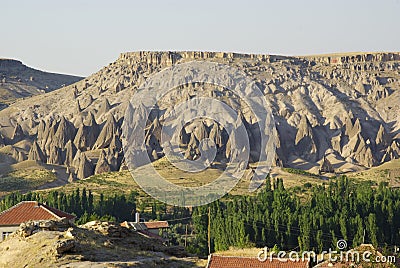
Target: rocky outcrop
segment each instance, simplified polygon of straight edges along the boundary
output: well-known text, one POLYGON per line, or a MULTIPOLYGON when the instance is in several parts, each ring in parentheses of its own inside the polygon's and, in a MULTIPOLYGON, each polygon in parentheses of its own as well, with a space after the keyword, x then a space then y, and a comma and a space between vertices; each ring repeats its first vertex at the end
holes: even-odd
POLYGON ((107 118, 105 123, 94 145, 95 149, 108 147, 117 133, 117 123, 113 115, 110 113, 107 118))
POLYGON ((55 146, 54 143, 56 143, 54 137, 57 130, 59 121, 53 120, 51 124, 49 124, 44 133, 44 136, 42 148, 48 156, 49 153, 50 155, 50 151, 53 146, 55 146))
POLYGON ((75 240, 71 239, 67 239, 67 240, 58 241, 55 245, 55 250, 57 253, 58 254, 62 254, 66 252, 68 252, 75 248, 75 240))
POLYGON ((76 179, 76 174, 72 172, 71 171, 68 178, 68 182, 70 183, 74 183, 72 182, 76 181, 77 177, 76 179))
POLYGON ((381 163, 387 162, 393 159, 397 159, 400 158, 400 142, 395 140, 394 140, 390 146, 386 149, 380 162, 381 163))
POLYGON ((130 233, 130 229, 121 226, 121 225, 109 222, 91 221, 91 222, 84 223, 86 224, 79 226, 82 228, 98 232, 109 237, 125 237, 130 233))
POLYGON ((24 238, 28 237, 40 231, 62 231, 66 230, 72 226, 68 221, 63 219, 58 221, 52 220, 51 220, 29 221, 21 224, 18 230, 14 232, 18 236, 24 238))
POLYGON ((109 163, 111 171, 117 171, 120 169, 122 158, 121 156, 120 158, 118 153, 114 153, 110 148, 107 151, 107 162, 109 163))
POLYGON ((181 132, 180 130, 179 139, 179 145, 181 146, 185 146, 189 143, 190 139, 190 135, 186 132, 185 128, 183 125, 181 132))
POLYGON ((0 148, 5 146, 4 136, 0 134, 0 148))
POLYGON ((323 160, 320 166, 319 171, 320 175, 322 173, 333 173, 335 172, 333 167, 331 163, 326 157, 325 155, 323 158, 323 160))
POLYGON ((95 168, 94 174, 99 174, 109 172, 112 170, 110 165, 107 160, 106 154, 104 150, 101 150, 101 152, 96 165, 95 168))
POLYGON ((22 150, 18 148, 12 147, 11 148, 11 154, 12 158, 14 158, 17 162, 21 162, 27 159, 26 158, 26 157, 22 150))
POLYGON ((77 169, 79 166, 80 161, 82 153, 78 148, 77 151, 75 155, 73 160, 72 165, 77 171, 77 169))
MULTIPOLYGON (((51 158, 51 162, 58 162, 59 153, 55 148, 62 149, 64 156, 63 163, 75 170, 79 165, 81 152, 98 153, 90 151, 104 148, 103 165, 107 162, 111 170, 120 170, 122 159, 122 131, 120 126, 122 121, 145 122, 145 144, 149 156, 153 161, 164 155, 161 140, 161 130, 167 114, 173 112, 173 108, 185 101, 193 100, 197 97, 211 97, 229 106, 239 114, 235 127, 242 123, 246 128, 250 144, 250 162, 258 161, 261 148, 256 146, 262 135, 251 107, 228 89, 218 85, 210 86, 195 82, 178 87, 159 100, 150 116, 146 119, 144 104, 134 110, 129 100, 145 79, 171 65, 197 60, 214 61, 232 66, 244 73, 258 85, 274 115, 279 135, 276 164, 296 167, 317 166, 325 151, 329 149, 346 165, 372 166, 398 157, 396 136, 399 132, 398 116, 400 109, 398 104, 400 88, 398 83, 400 62, 399 53, 368 53, 311 57, 293 57, 228 53, 198 52, 137 52, 121 54, 118 59, 95 74, 74 85, 60 90, 57 96, 50 94, 35 102, 23 101, 3 114, 11 117, 4 121, 6 125, 0 129, 5 144, 14 144, 22 140, 30 141, 35 140, 45 156, 51 158), (77 151, 75 155, 70 145, 75 145, 77 151), (12 129, 18 134, 12 139, 12 129), (307 163, 297 166, 302 161, 307 163)), ((200 141, 209 138, 217 146, 217 160, 223 163, 232 154, 234 145, 223 126, 210 120, 198 118, 185 124, 175 137, 186 158, 194 160, 200 157, 200 141)), ((168 122, 176 126, 178 122, 168 122)))
POLYGON ((82 153, 80 156, 79 163, 77 167, 77 178, 80 179, 84 179, 93 175, 94 169, 92 162, 87 158, 85 154, 82 153))
POLYGON ((203 121, 201 121, 196 124, 195 129, 193 133, 197 140, 200 141, 206 138, 208 138, 209 135, 208 134, 207 126, 205 125, 203 121))
POLYGON ((317 145, 315 141, 313 130, 309 121, 307 117, 303 116, 300 121, 296 135, 295 140, 295 144, 297 152, 302 158, 312 161, 315 161, 318 156, 317 154, 318 152, 317 145))
POLYGON ((85 123, 80 126, 78 130, 74 140, 74 145, 75 143, 76 147, 83 151, 89 150, 93 148, 95 144, 100 132, 100 128, 95 119, 94 115, 91 113, 89 113, 88 119, 85 123))
POLYGON ((378 131, 375 142, 377 143, 375 144, 385 147, 389 145, 391 141, 391 138, 386 131, 383 125, 381 123, 378 131))
POLYGON ((220 129, 219 125, 216 123, 214 123, 212 127, 210 132, 209 137, 218 147, 219 148, 221 148, 224 144, 225 142, 223 134, 221 130, 220 129))
POLYGON ((73 162, 75 155, 77 151, 77 149, 74 143, 70 140, 69 140, 66 145, 65 148, 65 154, 64 165, 66 165, 68 167, 73 166, 73 162))
POLYGON ((46 157, 42 150, 41 149, 36 141, 34 141, 29 152, 28 156, 28 160, 41 161, 39 162, 46 163, 46 157))
POLYGON ((24 140, 24 136, 25 136, 21 126, 19 123, 17 123, 14 128, 11 138, 13 144, 18 142, 22 140, 23 138, 24 140))
POLYGON ((66 144, 67 144, 67 142, 74 139, 76 131, 74 125, 70 122, 63 116, 62 116, 60 121, 56 132, 52 138, 53 140, 53 145, 63 149, 66 144))
POLYGON ((345 129, 346 129, 345 133, 350 139, 357 135, 361 134, 362 129, 361 126, 360 120, 358 117, 355 121, 353 125, 353 123, 352 118, 348 117, 345 123, 345 129))
POLYGON ((64 160, 63 151, 59 148, 55 146, 52 146, 50 149, 50 150, 47 161, 48 164, 60 165, 64 163, 64 160))
POLYGON ((114 153, 118 153, 122 152, 122 142, 119 134, 116 134, 112 139, 110 145, 107 147, 114 153))
POLYGON ((343 148, 343 155, 348 156, 352 156, 359 164, 364 165, 368 167, 372 167, 376 162, 376 160, 372 152, 372 151, 369 140, 367 143, 361 135, 361 133, 358 133, 350 139, 349 143, 343 148))
POLYGON ((100 106, 99 111, 98 109, 98 114, 101 115, 105 114, 109 112, 111 108, 111 106, 107 98, 105 98, 100 106))

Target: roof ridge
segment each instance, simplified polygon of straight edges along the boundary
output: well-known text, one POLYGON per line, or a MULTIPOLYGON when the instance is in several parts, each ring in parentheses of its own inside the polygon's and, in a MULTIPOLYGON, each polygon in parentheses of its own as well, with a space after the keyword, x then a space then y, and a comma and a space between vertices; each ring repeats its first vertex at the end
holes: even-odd
POLYGON ((4 225, 17 224, 31 220, 60 220, 64 218, 70 220, 77 217, 73 215, 58 209, 36 201, 22 201, 17 204, 7 209, 0 213, 0 224, 4 225))
POLYGON ((41 204, 38 201, 26 200, 22 201, 20 201, 20 202, 16 204, 1 212, 0 211, 0 216, 5 213, 21 205, 23 204, 21 203, 26 203, 35 202, 39 204, 41 204))
POLYGON ((54 212, 51 210, 56 210, 56 212, 60 212, 60 214, 66 214, 73 217, 77 217, 69 213, 63 211, 56 208, 54 208, 46 204, 41 204, 40 206, 44 208, 44 209, 57 217, 61 219, 64 218, 59 215, 58 215, 54 212))
POLYGON ((47 209, 47 205, 41 204, 40 203, 39 207, 42 208, 57 218, 57 219, 61 219, 63 217, 60 217, 60 216, 56 214, 48 208, 47 209))

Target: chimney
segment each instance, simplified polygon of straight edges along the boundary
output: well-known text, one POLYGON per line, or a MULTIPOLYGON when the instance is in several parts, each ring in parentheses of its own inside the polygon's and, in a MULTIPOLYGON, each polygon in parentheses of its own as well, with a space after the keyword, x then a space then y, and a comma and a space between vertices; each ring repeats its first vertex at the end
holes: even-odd
POLYGON ((138 212, 136 212, 135 215, 135 223, 139 223, 140 219, 140 216, 138 212))

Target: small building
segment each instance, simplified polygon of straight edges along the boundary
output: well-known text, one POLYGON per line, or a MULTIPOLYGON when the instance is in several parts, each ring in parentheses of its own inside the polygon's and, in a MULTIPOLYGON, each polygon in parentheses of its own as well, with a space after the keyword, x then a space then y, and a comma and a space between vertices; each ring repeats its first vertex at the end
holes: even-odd
POLYGON ((121 222, 121 226, 132 229, 146 236, 159 239, 163 241, 163 242, 167 242, 167 240, 166 229, 170 227, 167 221, 141 221, 139 213, 135 213, 135 221, 133 222, 128 222, 126 221, 122 223, 121 222))
POLYGON ((32 221, 53 220, 58 220, 67 219, 71 224, 75 220, 75 216, 62 211, 40 203, 36 201, 23 201, 0 213, 0 241, 4 240, 9 235, 18 229, 21 223, 32 221))
POLYGON ((257 257, 251 257, 229 256, 224 256, 212 254, 208 257, 208 262, 206 268, 251 268, 255 267, 260 268, 309 268, 310 266, 309 261, 307 260, 292 261, 288 259, 283 259, 285 260, 274 258, 272 259, 268 259, 264 261, 260 261, 257 257))

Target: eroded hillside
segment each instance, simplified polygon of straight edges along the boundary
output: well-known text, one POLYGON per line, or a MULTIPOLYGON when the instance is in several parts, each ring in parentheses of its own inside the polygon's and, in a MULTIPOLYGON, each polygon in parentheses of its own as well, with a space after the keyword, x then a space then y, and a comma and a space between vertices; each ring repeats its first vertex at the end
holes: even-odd
MULTIPOLYGON (((237 68, 255 81, 264 94, 275 118, 279 139, 275 164, 307 170, 317 173, 321 165, 330 168, 330 164, 336 172, 354 171, 378 165, 400 156, 399 116, 400 96, 400 53, 364 53, 348 55, 330 55, 303 57, 287 57, 283 56, 201 52, 134 52, 121 54, 117 60, 82 81, 46 94, 19 101, 0 112, 2 166, 28 160, 66 166, 71 178, 85 178, 93 174, 124 169, 121 139, 121 125, 129 100, 144 81, 153 74, 171 65, 195 60, 218 62, 237 68)), ((189 84, 173 91, 170 96, 159 101, 157 112, 153 114, 148 123, 146 143, 150 157, 154 160, 163 156, 158 129, 163 123, 165 113, 175 104, 197 96, 212 96, 232 106, 225 89, 201 84, 189 84)), ((181 146, 186 158, 197 158, 199 142, 202 138, 211 138, 217 145, 222 159, 227 153, 227 135, 219 124, 204 120, 196 120, 186 125, 180 136, 181 146)), ((249 130, 254 123, 251 115, 240 102, 234 102, 249 130)))

